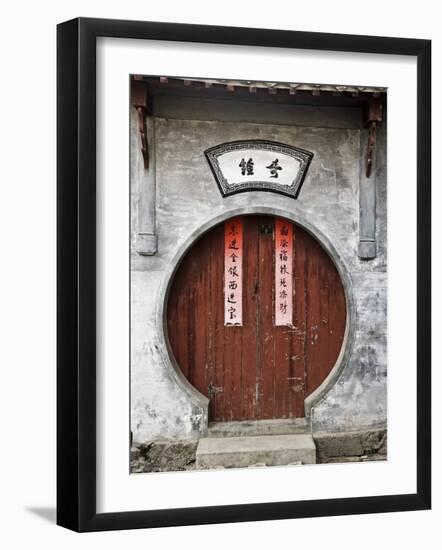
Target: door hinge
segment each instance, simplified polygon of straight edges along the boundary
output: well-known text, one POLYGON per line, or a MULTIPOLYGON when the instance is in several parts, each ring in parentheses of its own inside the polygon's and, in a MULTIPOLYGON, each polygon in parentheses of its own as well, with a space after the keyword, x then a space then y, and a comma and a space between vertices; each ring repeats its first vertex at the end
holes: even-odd
POLYGON ((209 383, 208 388, 208 396, 210 400, 214 395, 216 395, 217 393, 221 393, 223 392, 223 388, 218 386, 215 386, 211 383, 209 383))

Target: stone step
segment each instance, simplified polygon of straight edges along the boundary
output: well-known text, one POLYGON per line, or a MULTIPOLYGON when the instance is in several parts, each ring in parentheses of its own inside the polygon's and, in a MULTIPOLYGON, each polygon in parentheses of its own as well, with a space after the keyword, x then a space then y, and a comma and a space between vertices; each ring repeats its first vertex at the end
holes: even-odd
POLYGON ((253 466, 278 466, 294 464, 316 464, 316 449, 314 441, 310 434, 296 434, 294 435, 277 435, 234 437, 208 437, 200 439, 196 452, 196 468, 200 469, 248 467, 253 466))
POLYGON ((277 435, 300 434, 306 434, 310 433, 310 426, 305 418, 297 418, 295 419, 257 420, 251 421, 215 422, 210 423, 208 428, 207 437, 236 437, 262 435, 277 435))

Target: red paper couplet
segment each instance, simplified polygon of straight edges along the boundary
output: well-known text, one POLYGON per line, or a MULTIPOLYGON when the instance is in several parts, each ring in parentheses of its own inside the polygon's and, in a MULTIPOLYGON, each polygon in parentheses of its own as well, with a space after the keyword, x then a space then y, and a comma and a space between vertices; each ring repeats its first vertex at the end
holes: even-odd
POLYGON ((225 325, 236 326, 242 326, 242 286, 243 248, 243 228, 241 218, 235 218, 225 222, 225 240, 224 271, 224 319, 225 325))
POLYGON ((277 218, 275 221, 275 326, 292 326, 293 322, 293 275, 292 271, 293 265, 293 224, 283 219, 277 218))

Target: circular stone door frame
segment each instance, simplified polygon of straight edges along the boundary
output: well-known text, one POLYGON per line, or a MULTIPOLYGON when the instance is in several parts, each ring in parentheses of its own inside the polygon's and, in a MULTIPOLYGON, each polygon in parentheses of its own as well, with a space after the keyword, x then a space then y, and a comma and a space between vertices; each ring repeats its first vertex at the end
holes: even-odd
POLYGON ((338 379, 349 360, 353 346, 356 315, 354 296, 350 277, 346 268, 335 247, 325 235, 298 212, 274 207, 255 205, 250 205, 242 207, 229 209, 211 218, 190 233, 186 239, 179 246, 166 272, 159 290, 157 305, 157 325, 160 329, 158 334, 159 350, 166 368, 170 377, 187 396, 198 417, 202 413, 203 422, 200 427, 204 432, 207 428, 209 399, 196 389, 186 378, 180 368, 173 354, 168 337, 167 326, 167 305, 171 286, 176 272, 183 258, 196 241, 215 226, 233 217, 255 214, 267 215, 285 218, 300 226, 317 240, 330 257, 340 276, 343 284, 346 301, 346 324, 343 342, 339 355, 332 369, 324 380, 310 395, 305 398, 305 416, 307 420, 311 417, 311 411, 327 395, 338 379))

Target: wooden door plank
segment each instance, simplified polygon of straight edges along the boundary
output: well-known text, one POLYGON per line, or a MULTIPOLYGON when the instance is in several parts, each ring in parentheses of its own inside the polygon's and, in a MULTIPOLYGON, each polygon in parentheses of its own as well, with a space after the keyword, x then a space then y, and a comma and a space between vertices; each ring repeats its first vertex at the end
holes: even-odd
POLYGON ((223 240, 224 228, 222 224, 214 229, 211 234, 210 249, 211 259, 210 266, 211 302, 207 306, 212 312, 211 317, 212 323, 211 340, 212 344, 211 353, 211 370, 210 374, 208 392, 210 400, 210 418, 217 419, 223 419, 225 414, 224 383, 224 344, 225 338, 224 329, 223 273, 224 267, 223 260, 224 238, 223 240))
POLYGON ((176 297, 169 299, 168 310, 168 314, 169 324, 174 326, 173 330, 169 334, 169 339, 171 343, 175 358, 185 377, 189 379, 190 375, 188 365, 189 352, 188 349, 188 329, 187 320, 188 322, 187 312, 189 307, 188 300, 188 289, 187 285, 188 275, 187 263, 184 259, 174 279, 174 284, 173 293, 176 297), (184 337, 178 337, 181 330, 184 337))
POLYGON ((206 363, 208 340, 207 321, 208 323, 207 306, 209 295, 208 291, 209 279, 209 258, 207 254, 207 248, 203 239, 197 243, 195 253, 191 255, 190 267, 193 284, 189 287, 190 295, 188 312, 189 342, 189 358, 188 371, 195 387, 204 394, 207 390, 206 377, 206 363))
POLYGON ((335 268, 334 270, 329 270, 329 332, 328 336, 329 340, 329 348, 328 365, 334 365, 342 347, 346 324, 346 301, 344 289, 338 272, 335 268))
POLYGON ((291 391, 291 404, 290 415, 297 417, 304 417, 306 361, 306 268, 307 259, 305 236, 305 232, 294 224, 294 256, 293 260, 294 272, 294 331, 292 339, 292 370, 290 370, 290 377, 292 378, 291 391))
MULTIPOLYGON (((274 345, 275 354, 274 385, 275 400, 274 415, 275 418, 285 418, 290 417, 290 408, 291 402, 290 389, 291 385, 290 374, 290 368, 292 352, 292 338, 293 328, 286 325, 275 326, 276 320, 276 316, 273 317, 274 345)), ((293 264, 290 269, 290 273, 284 275, 284 277, 291 280, 290 288, 292 295, 294 290, 293 285, 293 264)), ((276 285, 276 278, 278 275, 276 272, 273 276, 276 285)), ((275 312, 275 302, 273 308, 275 312)))
POLYGON ((319 315, 320 315, 317 333, 318 337, 316 342, 319 359, 315 369, 316 375, 313 383, 318 386, 326 377, 329 371, 329 311, 329 274, 333 266, 325 251, 315 242, 318 252, 318 283, 319 305, 319 315))
POLYGON ((321 359, 321 353, 320 346, 324 343, 319 341, 319 335, 321 319, 320 300, 320 277, 319 273, 321 260, 316 243, 311 236, 307 236, 306 242, 308 254, 307 269, 307 291, 306 295, 307 301, 307 331, 306 361, 307 365, 306 378, 306 389, 308 395, 316 387, 321 359))
MULTIPOLYGON (((206 380, 206 391, 208 396, 208 389, 213 384, 215 376, 216 354, 215 355, 216 337, 216 322, 215 320, 217 312, 216 303, 216 281, 214 281, 214 273, 216 269, 215 265, 217 252, 214 248, 217 233, 216 228, 209 233, 207 242, 208 256, 208 269, 209 273, 208 280, 208 290, 207 317, 208 325, 207 329, 208 333, 208 340, 207 355, 205 372, 206 380)), ((209 410, 208 412, 209 418, 215 418, 215 401, 209 398, 209 410)))
POLYGON ((258 261, 258 227, 255 216, 243 216, 244 241, 243 290, 243 299, 244 309, 242 333, 242 387, 241 392, 242 400, 241 419, 258 419, 256 410, 257 376, 256 371, 259 360, 258 331, 258 302, 259 284, 258 261))
POLYGON ((275 418, 275 350, 274 327, 273 319, 274 311, 274 238, 274 219, 269 217, 257 218, 257 224, 265 224, 271 228, 271 234, 258 232, 258 294, 259 298, 258 307, 258 327, 259 363, 257 367, 257 417, 261 419, 268 419, 275 418))
POLYGON ((224 330, 225 335, 224 354, 224 362, 222 390, 223 392, 220 401, 222 398, 223 407, 222 420, 226 421, 237 420, 241 420, 241 390, 242 368, 242 327, 232 326, 226 326, 224 330))

